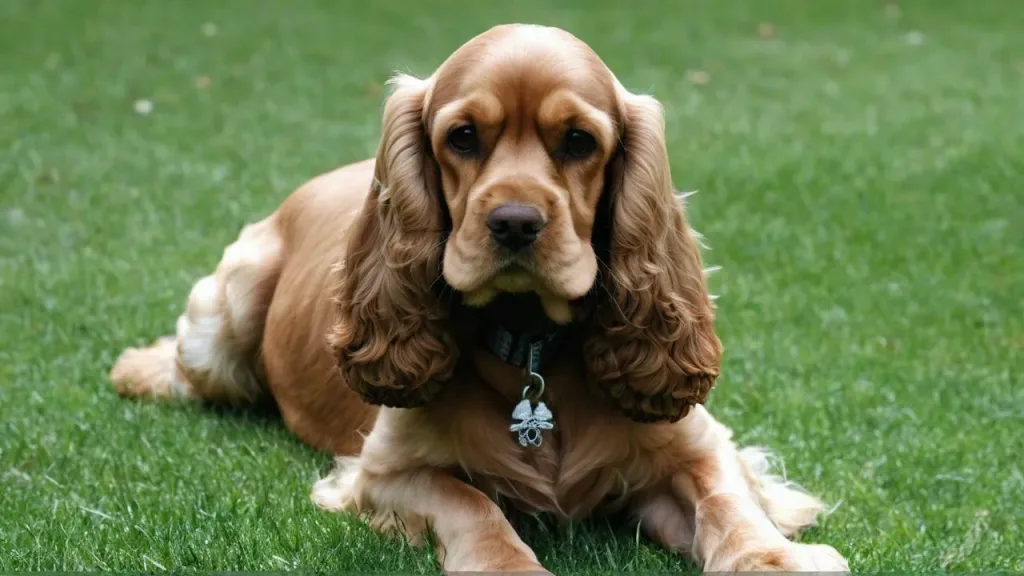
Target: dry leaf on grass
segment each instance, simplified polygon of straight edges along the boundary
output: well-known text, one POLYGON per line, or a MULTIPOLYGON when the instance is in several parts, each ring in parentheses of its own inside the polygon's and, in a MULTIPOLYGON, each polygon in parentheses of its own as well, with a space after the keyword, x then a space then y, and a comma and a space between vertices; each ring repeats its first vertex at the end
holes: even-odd
POLYGON ((694 84, 699 85, 706 85, 710 80, 710 75, 706 71, 700 70, 693 70, 688 73, 688 77, 690 81, 694 84))

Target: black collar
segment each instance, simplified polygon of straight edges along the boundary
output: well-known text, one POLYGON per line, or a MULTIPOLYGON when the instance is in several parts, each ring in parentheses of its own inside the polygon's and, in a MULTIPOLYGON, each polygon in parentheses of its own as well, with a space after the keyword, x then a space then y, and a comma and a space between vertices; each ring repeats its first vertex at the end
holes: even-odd
POLYGON ((482 336, 483 342, 489 351, 503 361, 518 368, 528 369, 533 372, 540 373, 542 366, 556 354, 566 339, 567 327, 556 327, 549 331, 535 334, 513 332, 498 324, 489 324, 484 327, 482 336), (532 348, 532 366, 526 367, 529 357, 532 348))
POLYGON ((582 300, 574 306, 572 322, 564 325, 556 324, 547 317, 538 298, 532 294, 517 295, 501 294, 483 310, 476 324, 476 343, 509 365, 539 373, 543 367, 550 363, 573 338, 580 326, 579 320, 587 314, 582 300), (527 365, 532 357, 532 366, 527 365))

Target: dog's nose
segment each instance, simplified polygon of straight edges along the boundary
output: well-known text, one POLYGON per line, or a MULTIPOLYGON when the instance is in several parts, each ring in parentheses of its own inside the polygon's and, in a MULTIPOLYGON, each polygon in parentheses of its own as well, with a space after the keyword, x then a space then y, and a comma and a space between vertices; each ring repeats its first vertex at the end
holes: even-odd
POLYGON ((511 250, 519 250, 528 246, 533 243, 544 226, 543 216, 537 208, 521 204, 509 203, 497 207, 488 215, 487 224, 495 241, 502 246, 511 250))

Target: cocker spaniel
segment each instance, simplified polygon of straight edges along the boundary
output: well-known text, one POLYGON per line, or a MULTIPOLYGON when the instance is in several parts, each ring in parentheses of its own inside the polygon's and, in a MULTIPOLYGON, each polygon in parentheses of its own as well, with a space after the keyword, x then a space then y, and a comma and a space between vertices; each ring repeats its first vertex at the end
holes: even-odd
POLYGON ((567 518, 617 511, 629 514, 657 543, 691 557, 707 571, 788 570, 846 571, 846 561, 832 548, 787 539, 822 513, 823 503, 768 472, 763 451, 736 448, 727 429, 702 406, 719 373, 721 350, 698 243, 672 184, 661 107, 654 98, 628 92, 587 44, 559 29, 525 25, 495 26, 461 46, 427 79, 397 76, 384 110, 377 157, 320 175, 294 191, 270 217, 245 227, 212 274, 196 282, 174 336, 123 353, 110 374, 118 391, 126 396, 175 397, 239 405, 273 399, 290 431, 310 445, 338 456, 337 469, 313 487, 312 499, 325 509, 364 514, 376 530, 401 532, 415 544, 430 530, 447 571, 543 571, 535 555, 510 526, 500 505, 567 518))

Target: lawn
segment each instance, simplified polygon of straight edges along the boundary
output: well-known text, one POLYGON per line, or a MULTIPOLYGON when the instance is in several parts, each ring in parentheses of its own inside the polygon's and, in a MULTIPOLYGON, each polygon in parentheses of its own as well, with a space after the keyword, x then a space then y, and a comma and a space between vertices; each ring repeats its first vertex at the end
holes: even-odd
MULTIPOLYGON (((1019 1, 943 1, 579 2, 336 2, 0 1, 0 570, 205 570, 432 571, 431 555, 377 537, 354 519, 319 512, 308 500, 310 485, 330 461, 296 442, 271 418, 209 409, 124 401, 111 390, 105 374, 121 349, 169 332, 193 281, 208 272, 244 223, 268 213, 297 185, 317 172, 373 154, 384 81, 393 69, 428 74, 454 47, 496 22, 527 21, 564 26, 594 46, 628 87, 657 95, 667 108, 669 146, 677 188, 700 190, 691 203, 693 225, 708 237, 721 336, 726 347, 724 374, 708 405, 746 443, 769 445, 784 458, 787 475, 837 506, 805 539, 834 544, 858 571, 941 571, 1024 570, 1024 352, 1024 7, 1019 1)), ((545 564, 558 573, 693 570, 627 530, 598 521, 564 527, 530 520, 523 530, 545 564)))

